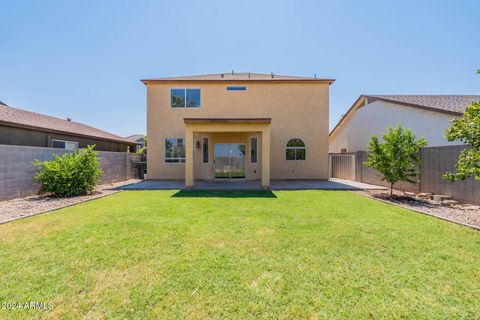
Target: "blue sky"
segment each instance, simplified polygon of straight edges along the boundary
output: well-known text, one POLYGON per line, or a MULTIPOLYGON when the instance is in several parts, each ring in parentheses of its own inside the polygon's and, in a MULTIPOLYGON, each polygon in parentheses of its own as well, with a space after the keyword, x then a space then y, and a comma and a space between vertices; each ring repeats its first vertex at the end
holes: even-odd
POLYGON ((299 75, 332 77, 338 80, 331 86, 330 113, 331 128, 360 94, 480 94, 480 77, 474 74, 480 66, 480 2, 475 1, 175 1, 0 1, 0 99, 9 105, 64 118, 68 117, 123 136, 145 132, 146 103, 145 88, 138 79, 162 76, 225 72, 230 70, 299 75))

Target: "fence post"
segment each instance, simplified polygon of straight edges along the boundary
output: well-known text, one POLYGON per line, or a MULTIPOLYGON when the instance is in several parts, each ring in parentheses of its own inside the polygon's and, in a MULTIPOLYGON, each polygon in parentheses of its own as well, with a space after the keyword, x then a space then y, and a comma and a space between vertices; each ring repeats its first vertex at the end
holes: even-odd
POLYGON ((328 157, 329 173, 329 179, 332 178, 332 156, 330 153, 328 157))
POLYGON ((356 153, 353 153, 352 166, 353 167, 352 174, 352 180, 355 181, 356 179, 356 153))
POLYGON ((423 148, 421 148, 419 152, 420 152, 419 157, 420 161, 419 166, 419 188, 418 186, 419 193, 422 193, 422 182, 423 172, 422 174, 423 166, 423 161, 422 152, 423 148))

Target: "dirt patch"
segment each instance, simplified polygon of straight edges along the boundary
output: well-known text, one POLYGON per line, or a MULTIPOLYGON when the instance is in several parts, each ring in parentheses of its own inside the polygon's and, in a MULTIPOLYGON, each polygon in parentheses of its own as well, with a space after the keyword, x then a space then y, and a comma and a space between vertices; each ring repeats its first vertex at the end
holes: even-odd
POLYGON ((427 198, 421 198, 415 195, 406 195, 400 191, 395 191, 393 197, 389 197, 388 191, 369 190, 367 191, 351 191, 353 192, 371 198, 419 212, 446 220, 464 225, 480 230, 480 206, 462 203, 446 204, 439 203, 427 198))
POLYGON ((119 190, 115 190, 117 187, 138 182, 142 180, 133 179, 115 183, 99 185, 92 193, 87 195, 67 198, 58 198, 45 195, 37 195, 21 198, 3 201, 0 201, 0 224, 26 217, 53 210, 58 209, 109 195, 119 192, 119 190))

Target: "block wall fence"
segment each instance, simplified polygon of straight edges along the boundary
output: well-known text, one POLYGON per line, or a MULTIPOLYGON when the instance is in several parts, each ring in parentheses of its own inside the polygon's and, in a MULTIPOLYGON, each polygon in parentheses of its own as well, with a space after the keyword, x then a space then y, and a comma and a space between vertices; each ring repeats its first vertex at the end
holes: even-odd
MULTIPOLYGON (((41 185, 33 179, 37 168, 31 163, 35 160, 44 161, 54 159, 55 155, 60 155, 66 152, 72 152, 61 149, 38 147, 19 146, 7 145, 0 145, 0 200, 4 200, 36 194, 40 191, 41 185)), ((122 181, 134 178, 138 178, 138 172, 136 164, 140 161, 140 156, 135 154, 123 152, 113 152, 99 151, 98 155, 103 173, 100 183, 104 184, 122 181)))
MULTIPOLYGON (((442 178, 443 174, 448 171, 453 172, 460 153, 467 146, 459 145, 454 146, 426 147, 421 149, 421 164, 419 169, 420 175, 416 184, 404 183, 397 183, 394 188, 405 191, 409 191, 418 193, 423 192, 446 195, 452 198, 463 202, 475 204, 480 204, 480 181, 472 178, 464 181, 450 182, 442 178)), ((363 162, 367 161, 367 152, 363 151, 359 151, 355 153, 355 180, 360 182, 389 187, 388 183, 381 180, 381 174, 374 169, 363 166, 363 162)))

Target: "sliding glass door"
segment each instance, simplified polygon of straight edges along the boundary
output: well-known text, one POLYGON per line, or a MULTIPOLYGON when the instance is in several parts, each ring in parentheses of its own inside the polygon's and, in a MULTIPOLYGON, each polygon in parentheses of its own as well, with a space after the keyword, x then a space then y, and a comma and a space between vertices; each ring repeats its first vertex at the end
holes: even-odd
POLYGON ((229 180, 238 179, 245 179, 245 144, 214 144, 214 179, 225 179, 229 180))

